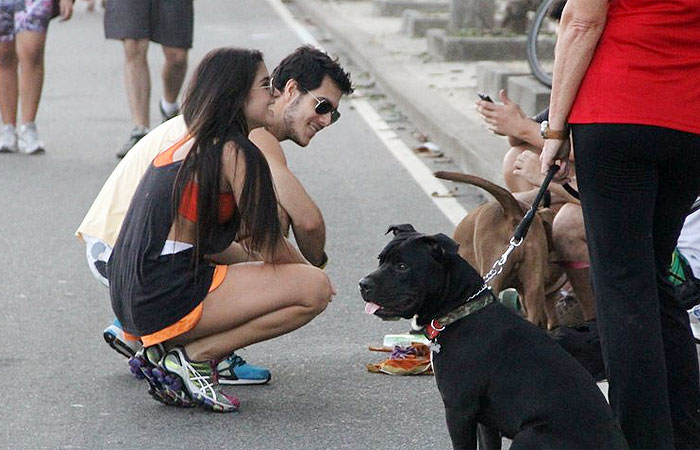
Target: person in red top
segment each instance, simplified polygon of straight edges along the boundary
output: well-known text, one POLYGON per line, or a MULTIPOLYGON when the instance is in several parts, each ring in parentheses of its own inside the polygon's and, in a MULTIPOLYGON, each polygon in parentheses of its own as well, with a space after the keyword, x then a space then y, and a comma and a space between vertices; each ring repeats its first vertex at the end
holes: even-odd
POLYGON ((697 354, 690 330, 687 314, 675 297, 666 276, 671 256, 685 217, 700 190, 700 18, 700 0, 569 0, 564 10, 556 50, 549 120, 541 129, 546 142, 540 158, 543 173, 555 162, 561 165, 558 177, 566 176, 569 147, 566 143, 571 129, 578 182, 585 221, 597 307, 597 318, 609 382, 609 399, 631 448, 700 448, 700 391, 697 354))

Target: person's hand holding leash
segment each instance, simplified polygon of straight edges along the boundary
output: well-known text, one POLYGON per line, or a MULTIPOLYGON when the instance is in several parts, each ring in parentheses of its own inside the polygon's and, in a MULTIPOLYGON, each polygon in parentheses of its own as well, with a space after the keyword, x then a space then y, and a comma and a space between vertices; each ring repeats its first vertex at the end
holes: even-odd
POLYGON ((558 164, 560 168, 554 176, 553 179, 556 181, 567 179, 569 172, 569 156, 571 148, 571 144, 569 139, 562 140, 558 139, 545 139, 545 143, 540 156, 541 168, 541 172, 543 175, 547 173, 550 167, 554 164, 558 164))

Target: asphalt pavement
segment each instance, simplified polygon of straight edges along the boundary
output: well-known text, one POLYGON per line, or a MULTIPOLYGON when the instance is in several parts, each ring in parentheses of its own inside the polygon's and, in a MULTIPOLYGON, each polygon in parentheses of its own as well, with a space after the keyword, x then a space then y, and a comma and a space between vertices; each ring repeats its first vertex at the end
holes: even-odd
MULTIPOLYGON (((342 103, 342 121, 318 135, 306 150, 285 143, 290 164, 324 212, 328 231, 329 274, 339 292, 325 313, 302 329, 269 342, 254 345, 240 352, 249 362, 269 366, 274 376, 266 386, 226 388, 241 398, 241 412, 226 415, 163 406, 147 396, 145 383, 131 377, 125 360, 107 348, 100 335, 112 317, 107 290, 93 279, 86 265, 83 248, 72 235, 101 186, 117 162, 114 156, 131 130, 123 84, 123 55, 120 43, 103 39, 101 9, 89 14, 81 1, 71 22, 51 24, 46 53, 46 80, 37 123, 48 153, 41 155, 0 154, 0 380, 0 449, 142 449, 151 448, 196 449, 222 448, 269 449, 450 449, 441 400, 432 377, 393 377, 366 372, 365 363, 378 362, 383 355, 368 352, 368 344, 380 344, 384 334, 406 331, 407 322, 386 323, 364 314, 356 282, 376 266, 376 256, 388 239, 384 233, 389 224, 412 223, 421 231, 451 233, 453 225, 390 152, 375 130, 349 99, 342 103)), ((270 69, 305 39, 280 16, 280 1, 241 0, 236 2, 199 1, 195 2, 195 37, 190 59, 190 71, 210 48, 232 45, 262 49, 270 69)), ((358 62, 347 59, 355 80, 363 84, 364 95, 409 148, 417 144, 420 131, 401 114, 401 107, 372 85, 372 74, 358 62)), ((163 60, 161 49, 152 44, 149 54, 153 84, 152 119, 158 119, 156 102, 161 92, 159 73, 163 60)), ((455 170, 455 162, 446 156, 428 161, 429 166, 455 170)), ((479 200, 478 194, 466 192, 459 198, 467 207, 479 200)))

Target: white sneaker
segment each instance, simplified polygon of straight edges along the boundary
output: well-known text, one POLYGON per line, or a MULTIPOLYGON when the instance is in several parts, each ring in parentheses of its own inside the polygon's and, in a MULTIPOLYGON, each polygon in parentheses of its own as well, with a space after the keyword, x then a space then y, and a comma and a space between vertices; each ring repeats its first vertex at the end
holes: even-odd
POLYGON ((0 153, 13 153, 18 151, 17 138, 16 130, 14 125, 10 124, 4 124, 0 129, 0 153))
POLYGON ((43 153, 45 151, 43 142, 39 138, 35 123, 27 123, 20 126, 18 136, 18 145, 19 149, 22 153, 29 154, 43 153))

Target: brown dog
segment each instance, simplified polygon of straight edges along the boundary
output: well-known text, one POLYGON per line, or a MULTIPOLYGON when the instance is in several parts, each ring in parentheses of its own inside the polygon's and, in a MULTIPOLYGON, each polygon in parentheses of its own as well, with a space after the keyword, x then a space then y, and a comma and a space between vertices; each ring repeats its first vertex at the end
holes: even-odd
MULTIPOLYGON (((560 266, 550 262, 552 249, 551 228, 554 215, 548 208, 540 208, 534 216, 527 235, 522 244, 511 253, 501 274, 491 280, 490 284, 495 294, 507 288, 516 288, 527 319, 536 325, 550 329, 558 325, 555 303, 558 290, 565 281, 564 273, 560 266)), ((525 215, 526 209, 508 190, 477 176, 460 173, 443 171, 434 173, 438 178, 465 183, 479 187, 490 193, 496 200, 482 204, 469 213, 456 227, 453 239, 459 243, 459 255, 475 267, 484 277, 506 249, 517 226, 525 215)))

